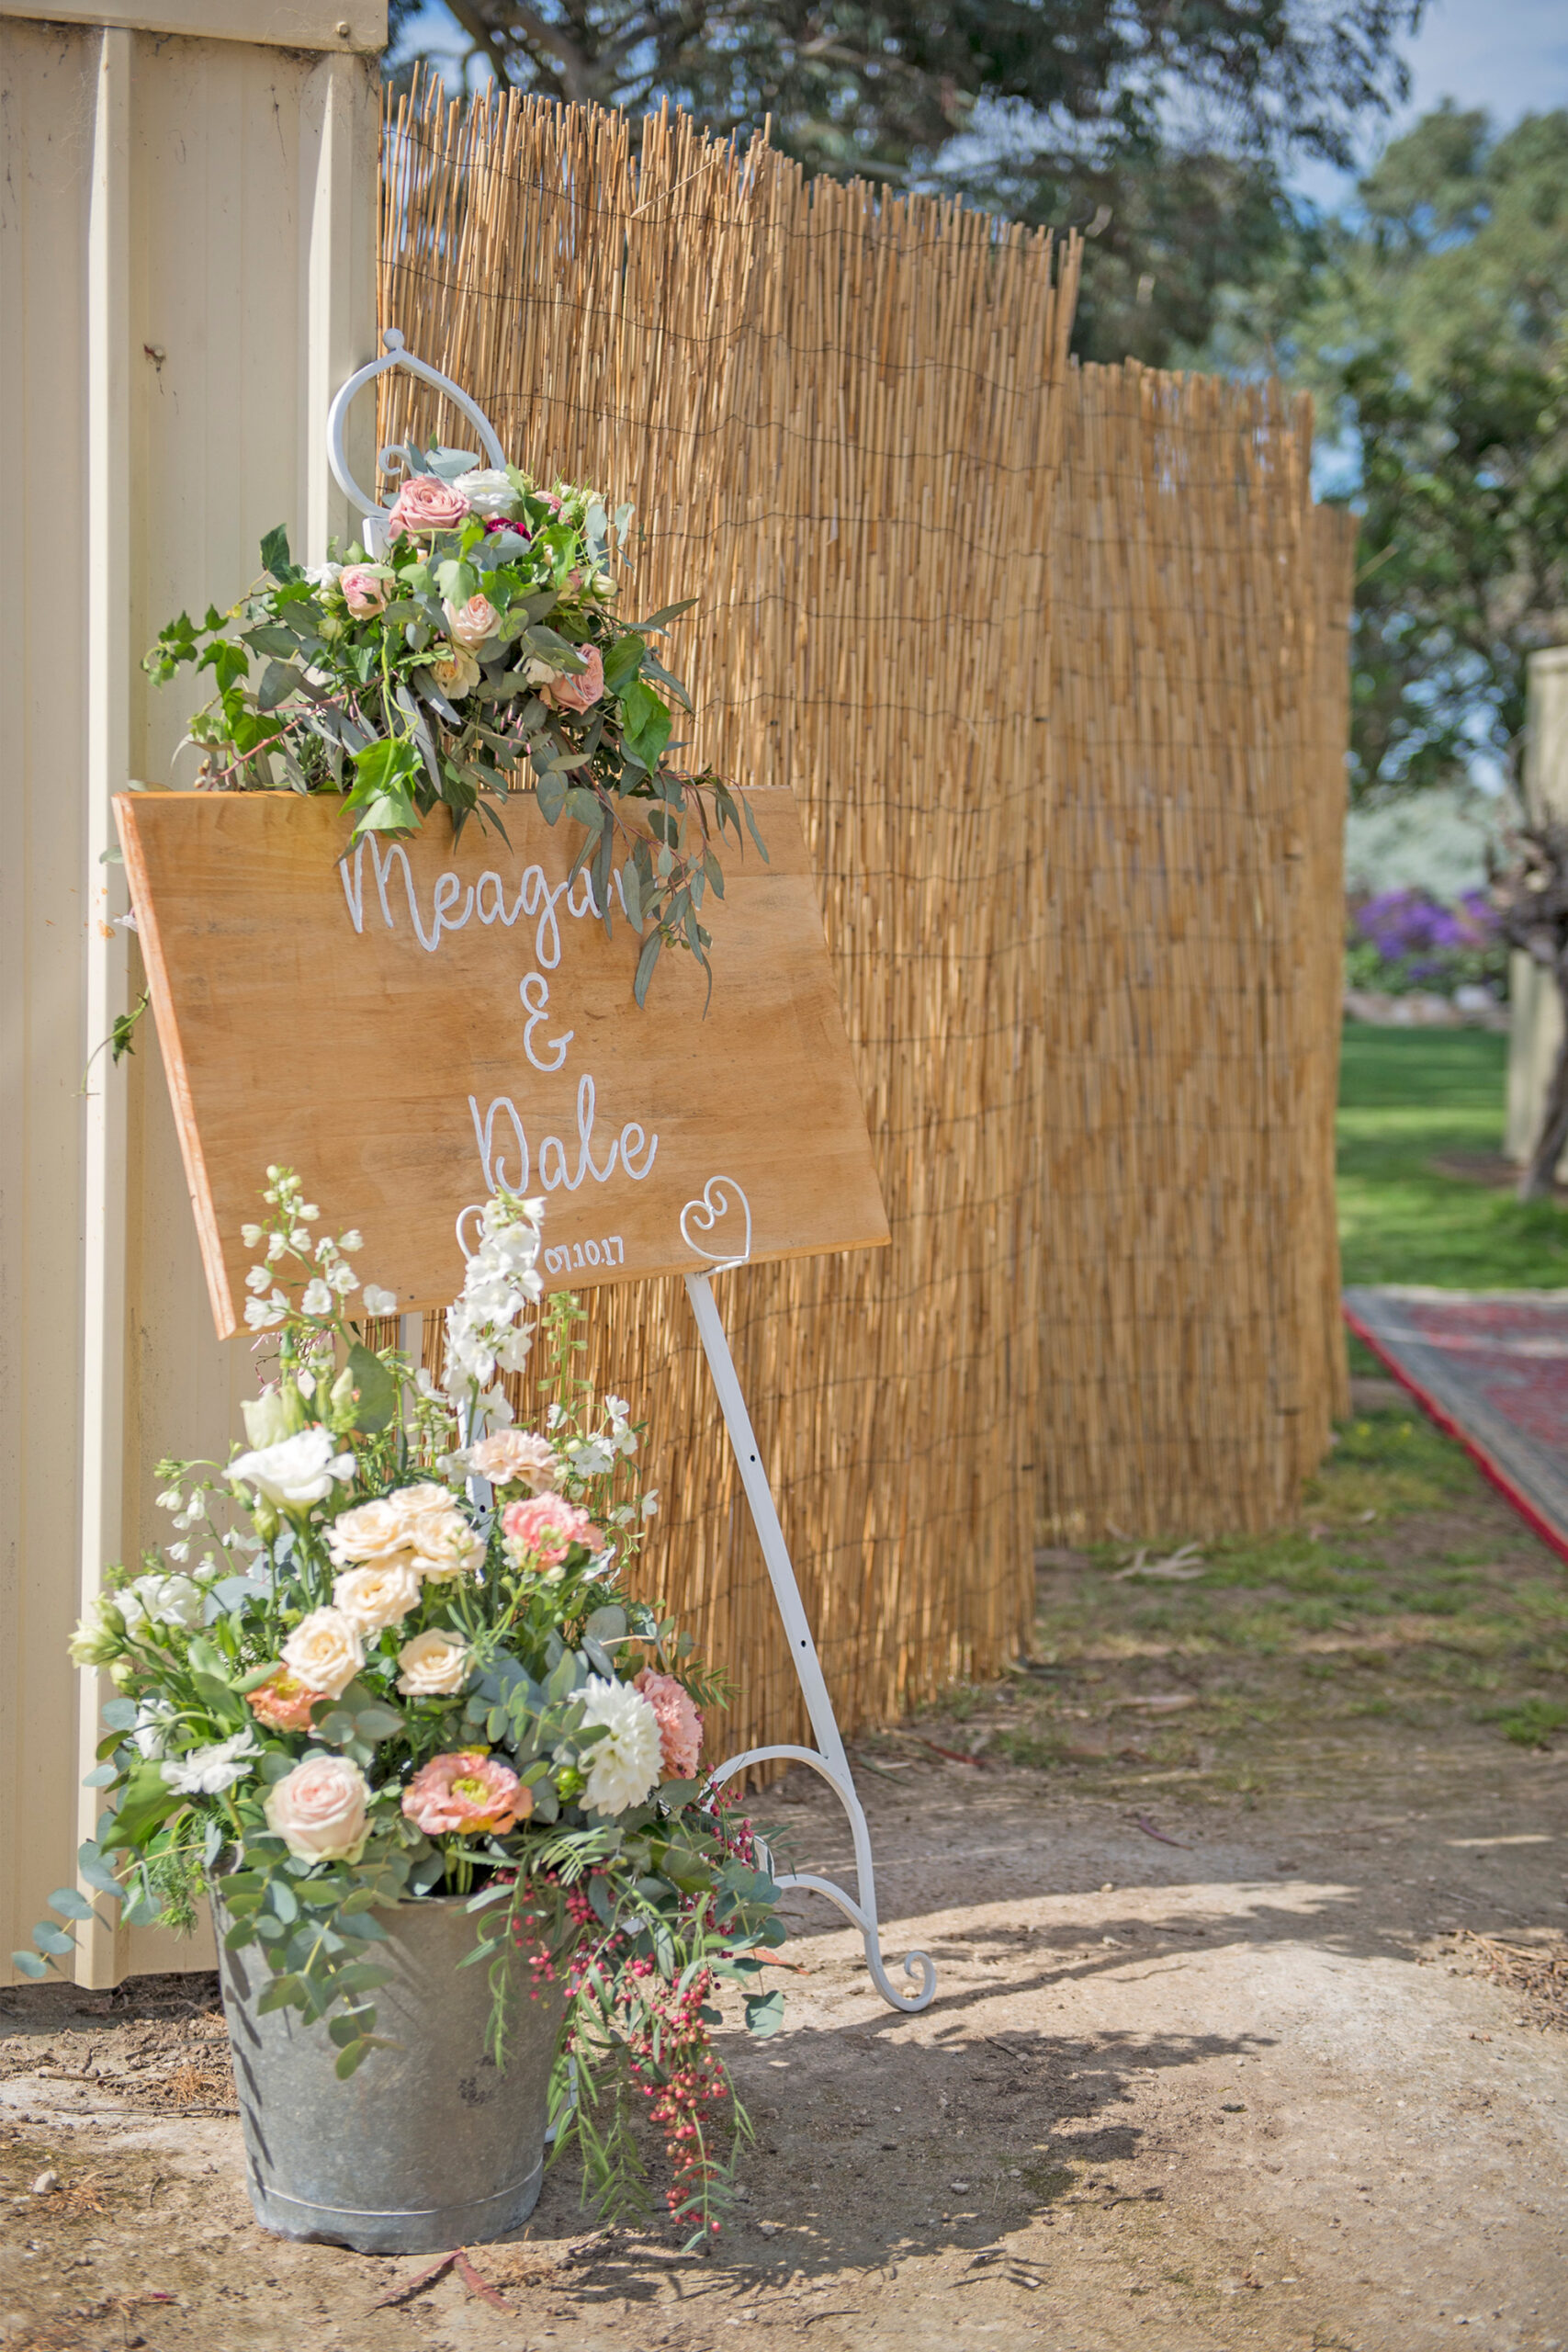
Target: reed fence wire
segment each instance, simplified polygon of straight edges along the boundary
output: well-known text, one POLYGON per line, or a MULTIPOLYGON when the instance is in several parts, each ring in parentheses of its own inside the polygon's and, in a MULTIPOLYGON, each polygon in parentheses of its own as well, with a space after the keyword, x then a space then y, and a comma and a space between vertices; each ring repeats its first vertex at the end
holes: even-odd
MULTIPOLYGON (((1338 914, 1319 905, 1341 793, 1327 628, 1344 590, 1311 519, 1305 415, 1266 392, 1067 363, 1079 247, 942 202, 803 178, 771 149, 707 141, 678 114, 651 118, 636 155, 622 118, 496 93, 454 103, 428 84, 387 107, 380 315, 482 404, 517 459, 636 502, 629 548, 638 610, 697 594, 669 658, 694 690, 693 749, 739 783, 791 785, 817 863, 827 933, 893 1228, 892 1250, 743 1270, 716 1283, 840 1718, 849 1729, 1003 1665, 1028 1640, 1034 1544, 1043 1535, 1270 1524, 1289 1507, 1333 1402, 1323 1136, 1336 1035, 1320 1035, 1338 914)), ((795 1684, 680 1284, 591 1293, 583 1370, 646 1410, 662 1509, 643 1579, 679 1606, 741 1686, 723 1734, 732 1746, 801 1733, 795 1684)), ((463 440, 463 420, 399 374, 384 378, 379 437, 463 440)))

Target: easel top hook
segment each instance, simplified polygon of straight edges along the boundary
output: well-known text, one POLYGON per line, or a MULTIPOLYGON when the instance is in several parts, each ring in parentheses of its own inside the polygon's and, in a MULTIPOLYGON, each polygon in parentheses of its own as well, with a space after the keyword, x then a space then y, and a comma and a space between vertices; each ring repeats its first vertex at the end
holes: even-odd
MULTIPOLYGON (((507 463, 505 451, 488 417, 474 401, 446 376, 407 351, 402 331, 390 326, 382 332, 383 356, 355 371, 340 388, 330 407, 327 421, 329 463, 337 484, 366 520, 365 539, 369 554, 382 551, 390 508, 366 495, 352 474, 344 448, 344 429, 348 409, 358 391, 389 370, 400 367, 447 398, 469 419, 480 436, 489 464, 502 469, 507 463)), ((397 472, 405 462, 402 450, 394 447, 378 450, 378 466, 382 472, 397 472)))

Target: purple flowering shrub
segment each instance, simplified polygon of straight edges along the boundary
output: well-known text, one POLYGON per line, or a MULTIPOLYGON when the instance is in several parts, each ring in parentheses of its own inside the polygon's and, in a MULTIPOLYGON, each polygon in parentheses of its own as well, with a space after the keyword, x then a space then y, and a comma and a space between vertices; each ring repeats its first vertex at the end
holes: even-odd
POLYGON ((1450 905, 1415 887, 1383 892, 1350 904, 1347 943, 1347 986, 1398 994, 1419 989, 1450 996, 1462 983, 1490 984, 1499 989, 1506 977, 1507 952, 1497 912, 1483 890, 1470 890, 1450 905))

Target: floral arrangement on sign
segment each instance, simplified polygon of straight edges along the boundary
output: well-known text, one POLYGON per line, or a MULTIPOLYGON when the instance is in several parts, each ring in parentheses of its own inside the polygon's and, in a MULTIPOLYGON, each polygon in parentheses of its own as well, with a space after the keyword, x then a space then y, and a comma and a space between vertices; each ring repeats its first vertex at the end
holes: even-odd
POLYGON ((213 673, 215 694, 192 720, 188 739, 206 750, 201 780, 209 788, 345 793, 355 832, 409 833, 439 805, 459 829, 474 812, 495 822, 525 760, 538 804, 552 825, 565 813, 584 828, 571 876, 586 865, 607 932, 612 926, 612 876, 640 948, 634 987, 640 1006, 663 944, 681 944, 706 969, 710 935, 699 918, 706 890, 724 895, 716 847, 728 827, 742 846, 741 816, 765 861, 767 854, 748 805, 709 768, 692 775, 672 763, 673 705, 691 709, 686 692, 649 645, 694 600, 671 605, 633 625, 615 618, 614 557, 632 517, 592 490, 558 481, 547 491, 516 467, 478 468, 472 453, 409 444, 402 453, 408 470, 388 515, 386 554, 372 560, 358 544, 341 560, 306 570, 293 562, 281 527, 262 541, 264 576, 227 615, 210 607, 199 627, 184 613, 163 630, 144 666, 162 684, 187 662, 213 673))
MULTIPOLYGON (((271 1168, 247 1320, 276 1340, 276 1378, 244 1410, 251 1446, 223 1466, 171 1461, 160 1465, 175 1539, 109 1581, 75 1634, 73 1657, 114 1682, 95 1774, 111 1806, 79 1855, 82 1877, 136 1922, 189 1929, 209 1880, 231 1949, 259 1944, 273 1973, 262 2007, 293 2008, 329 2034, 345 2077, 377 2050, 377 1951, 387 1907, 446 1894, 466 1898, 491 1984, 490 2052, 501 2065, 518 2024, 517 1992, 564 1981, 565 2019, 551 2100, 558 2151, 576 2143, 588 2194, 608 2216, 648 2203, 631 2116, 644 2107, 664 2133, 672 2212, 714 2229, 746 2121, 710 2038, 716 1981, 739 1983, 753 2032, 775 2030, 783 1996, 761 1989, 761 1955, 783 1939, 772 1880, 743 1824, 701 1779, 702 1710, 724 1694, 663 1611, 629 1597, 623 1579, 656 1500, 635 1487, 637 1432, 615 1396, 593 1419, 570 1370, 577 1302, 558 1296, 545 1311, 554 1388, 542 1430, 517 1429, 500 1376, 525 1364, 533 1336, 542 1204, 495 1195, 447 1321, 443 1388, 392 1350, 373 1350, 347 1316, 358 1233, 312 1235, 318 1213, 291 1170, 271 1168)), ((86 1897, 64 1888, 17 1966, 35 1977, 72 1947, 72 1921, 94 1916, 86 1897)), ((394 1313, 395 1296, 365 1283, 364 1315, 394 1313)))

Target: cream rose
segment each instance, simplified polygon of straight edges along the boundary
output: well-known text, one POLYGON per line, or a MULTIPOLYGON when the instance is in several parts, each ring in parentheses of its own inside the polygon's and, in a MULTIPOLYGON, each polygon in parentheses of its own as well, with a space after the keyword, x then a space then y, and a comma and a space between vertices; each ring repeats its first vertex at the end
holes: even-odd
POLYGON ((297 1858, 313 1861, 358 1860, 367 1837, 368 1786, 359 1768, 340 1755, 323 1754, 309 1758, 272 1787, 264 1804, 267 1824, 297 1858))
POLYGON ((399 1653, 400 1672, 397 1687, 400 1693, 410 1696, 450 1695, 462 1690, 469 1671, 469 1650, 456 1633, 441 1628, 432 1628, 413 1637, 399 1653))
POLYGON ((365 1664, 360 1634, 353 1621, 338 1608, 323 1608, 311 1611, 299 1622, 282 1646, 281 1662, 312 1690, 334 1699, 339 1698, 365 1664))
POLYGON ((431 1582, 446 1582, 478 1569, 483 1562, 484 1547, 468 1521, 456 1510, 413 1521, 412 1532, 418 1568, 431 1582))
POLYGON ((445 1514, 452 1510, 454 1498, 450 1488, 434 1481, 423 1481, 414 1485, 396 1490, 385 1499, 398 1509, 408 1523, 434 1515, 445 1514))
POLYGON ((386 1497, 343 1512, 328 1532, 328 1549, 335 1567, 390 1562, 408 1551, 411 1538, 408 1520, 396 1497, 386 1497))
POLYGON ((418 1603, 422 1589, 421 1578, 411 1554, 351 1568, 337 1576, 333 1587, 334 1610, 349 1621, 362 1637, 370 1637, 390 1625, 400 1623, 418 1603))

